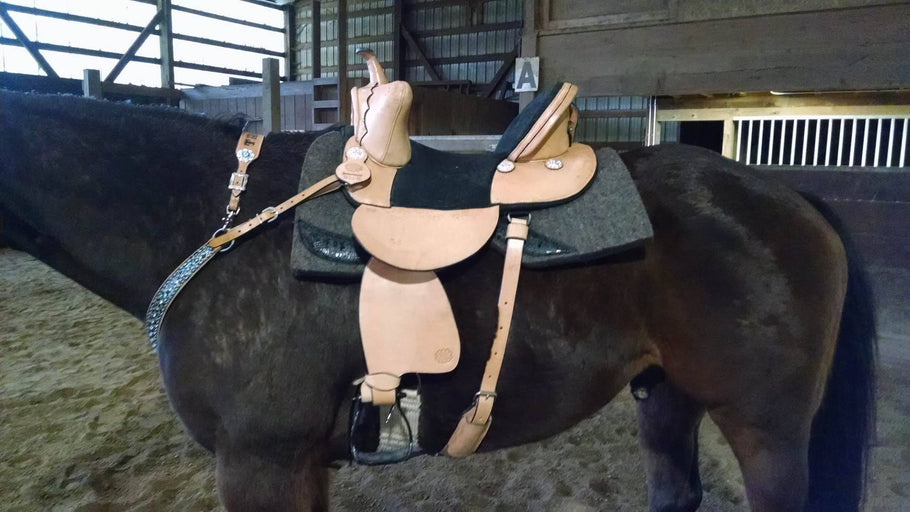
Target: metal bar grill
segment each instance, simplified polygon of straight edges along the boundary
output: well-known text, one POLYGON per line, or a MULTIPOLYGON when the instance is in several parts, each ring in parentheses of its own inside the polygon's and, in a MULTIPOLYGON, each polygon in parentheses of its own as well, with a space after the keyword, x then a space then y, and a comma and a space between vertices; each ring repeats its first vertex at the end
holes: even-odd
POLYGON ((840 166, 842 162, 843 148, 843 140, 845 125, 845 119, 840 119, 840 125, 839 136, 837 150, 838 150, 837 157, 837 161, 836 165, 840 166))
POLYGON ((778 161, 778 165, 783 165, 784 157, 784 153, 786 137, 786 131, 787 121, 782 119, 781 125, 780 148, 778 161))
POLYGON ((732 119, 737 129, 734 154, 737 161, 752 165, 787 165, 820 166, 832 166, 905 167, 910 119, 910 115, 860 115, 854 116, 834 115, 822 116, 742 116, 732 119))
POLYGON ((910 124, 910 120, 904 118, 903 123, 903 127, 901 141, 901 148, 898 167, 904 167, 906 160, 907 139, 908 133, 908 124, 910 124))

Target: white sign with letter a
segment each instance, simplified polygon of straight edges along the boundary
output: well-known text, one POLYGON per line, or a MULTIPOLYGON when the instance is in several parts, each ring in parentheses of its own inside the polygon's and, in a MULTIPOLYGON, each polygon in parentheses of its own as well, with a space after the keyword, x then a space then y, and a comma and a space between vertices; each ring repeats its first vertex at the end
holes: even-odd
POLYGON ((514 88, 516 92, 533 92, 538 90, 539 78, 539 57, 529 57, 525 58, 516 58, 515 65, 515 71, 514 88))

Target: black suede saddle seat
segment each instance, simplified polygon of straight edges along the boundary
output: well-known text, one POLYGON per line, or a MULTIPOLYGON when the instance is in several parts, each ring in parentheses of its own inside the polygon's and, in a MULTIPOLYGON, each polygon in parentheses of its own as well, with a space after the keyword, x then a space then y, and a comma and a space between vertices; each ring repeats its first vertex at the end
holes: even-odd
MULTIPOLYGON (((553 102, 564 85, 561 81, 533 99, 508 126, 492 152, 468 154, 440 151, 411 140, 411 159, 406 165, 398 169, 392 184, 390 199, 391 206, 445 210, 450 210, 487 207, 491 205, 490 193, 497 167, 511 153, 553 102)), ((521 205, 521 209, 532 209, 543 205, 530 202, 521 205)), ((503 205, 503 209, 509 209, 510 205, 503 205)))

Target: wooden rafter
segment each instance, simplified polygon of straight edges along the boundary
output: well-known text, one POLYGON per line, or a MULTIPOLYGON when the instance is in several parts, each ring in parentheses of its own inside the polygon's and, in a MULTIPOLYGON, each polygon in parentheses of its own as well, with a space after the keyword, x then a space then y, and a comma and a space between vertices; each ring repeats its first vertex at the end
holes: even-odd
MULTIPOLYGON (((112 28, 140 33, 145 29, 141 26, 125 23, 49 10, 11 4, 6 4, 7 11, 18 12, 43 17, 112 28)), ((219 47, 278 57, 285 57, 284 52, 233 43, 179 33, 172 33, 172 39, 181 40, 219 47)), ((149 35, 161 35, 157 29, 152 31, 149 35)), ((238 21, 231 19, 227 19, 228 22, 236 23, 238 21)), ((178 11, 177 6, 172 6, 172 11, 178 11)))
POLYGON ((493 79, 485 92, 486 97, 492 97, 509 71, 513 66, 519 50, 517 46, 511 53, 507 55, 502 64, 495 74, 493 79))
POLYGON ((59 78, 59 76, 41 54, 37 46, 30 40, 26 37, 24 33, 11 17, 8 12, 5 4, 0 4, 0 17, 13 33, 18 41, 29 53, 50 78, 59 78))
POLYGON ((162 18, 162 11, 158 10, 146 26, 140 33, 128 49, 111 70, 104 81, 107 83, 112 83, 124 68, 128 62, 133 59, 136 53, 156 27, 160 22, 162 18))
POLYGON ((415 53, 423 66, 434 81, 439 81, 443 80, 442 76, 440 75, 428 60, 424 51, 403 23, 399 25, 401 33, 405 40, 415 53))

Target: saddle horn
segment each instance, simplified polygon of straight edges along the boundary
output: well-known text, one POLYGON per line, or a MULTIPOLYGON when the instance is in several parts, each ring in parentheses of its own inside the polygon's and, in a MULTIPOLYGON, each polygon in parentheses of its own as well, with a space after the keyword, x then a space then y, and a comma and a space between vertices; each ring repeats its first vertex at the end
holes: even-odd
POLYGON ((379 61, 374 52, 370 49, 358 49, 357 54, 361 56, 366 62, 370 77, 370 83, 387 84, 388 80, 384 71, 379 61))

